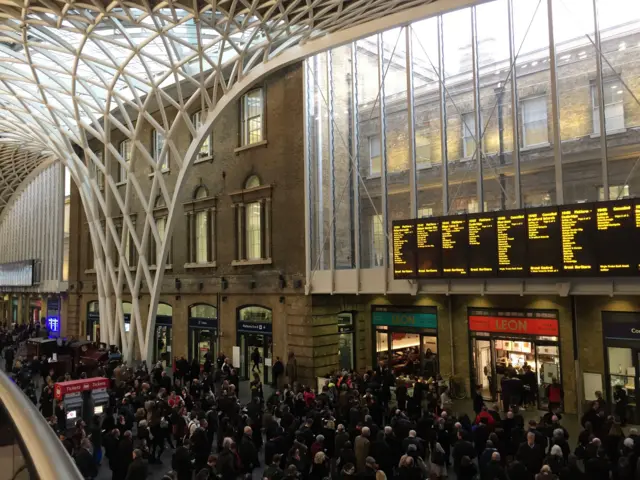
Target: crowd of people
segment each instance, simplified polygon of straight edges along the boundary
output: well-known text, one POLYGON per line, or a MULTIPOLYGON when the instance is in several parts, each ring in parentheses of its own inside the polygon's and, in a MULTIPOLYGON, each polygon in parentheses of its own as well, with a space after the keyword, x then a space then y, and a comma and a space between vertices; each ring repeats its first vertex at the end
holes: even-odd
MULTIPOLYGON (((149 367, 143 362, 133 368, 112 355, 108 364, 100 366, 95 373, 112 379, 109 404, 103 414, 77 421, 73 428, 67 428, 64 406, 53 402, 53 384, 66 378, 52 378, 47 373, 46 360, 16 357, 20 341, 37 333, 34 325, 0 329, 0 348, 4 349, 5 367, 49 421, 85 479, 95 479, 101 470, 110 469, 114 480, 145 480, 150 473, 149 465, 167 463, 166 447, 173 451, 164 480, 234 480, 260 473, 265 480, 383 479, 441 479, 453 476, 460 480, 640 480, 640 438, 634 429, 626 437, 617 418, 608 414, 606 402, 600 398, 582 418, 583 430, 574 441, 562 424, 561 405, 556 404, 537 421, 526 421, 515 404, 502 411, 497 405, 486 405, 480 396, 474 400, 475 414, 456 413, 443 383, 417 382, 410 389, 398 384, 392 372, 382 366, 363 374, 342 371, 328 379, 319 392, 285 375, 280 386, 266 397, 258 373, 250 384, 251 400, 243 406, 238 397, 238 375, 225 354, 206 359, 204 366, 192 369, 187 361, 178 362, 171 376, 160 364, 149 367)), ((284 368, 294 378, 298 369, 284 368)))

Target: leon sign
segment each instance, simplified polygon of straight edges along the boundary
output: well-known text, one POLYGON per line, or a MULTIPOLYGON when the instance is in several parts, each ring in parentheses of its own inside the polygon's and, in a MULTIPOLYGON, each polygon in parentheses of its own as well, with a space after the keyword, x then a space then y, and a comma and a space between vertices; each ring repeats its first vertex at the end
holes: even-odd
POLYGON ((547 336, 558 336, 559 329, 557 319, 550 319, 497 316, 491 316, 469 315, 469 329, 473 331, 496 333, 523 334, 547 336))

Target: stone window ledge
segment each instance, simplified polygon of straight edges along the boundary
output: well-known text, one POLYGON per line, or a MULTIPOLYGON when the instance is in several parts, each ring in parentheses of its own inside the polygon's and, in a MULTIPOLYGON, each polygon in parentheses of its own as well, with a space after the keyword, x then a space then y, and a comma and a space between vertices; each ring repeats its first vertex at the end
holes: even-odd
POLYGON ((205 263, 188 263, 184 264, 184 268, 187 269, 197 269, 212 268, 216 268, 217 266, 217 262, 209 262, 205 263))
MULTIPOLYGON (((157 265, 153 264, 154 265, 149 265, 149 270, 157 270, 157 265)), ((167 264, 166 266, 165 264, 165 270, 172 270, 172 266, 171 264, 167 264)))
POLYGON ((265 259, 243 260, 233 260, 231 263, 232 266, 241 266, 262 265, 268 265, 272 264, 272 260, 271 258, 267 258, 265 259))
POLYGON ((239 147, 234 149, 234 153, 239 153, 249 149, 262 146, 266 146, 269 142, 266 140, 262 140, 262 141, 239 147))
POLYGON ((522 152, 532 151, 550 147, 552 145, 548 142, 544 142, 544 143, 537 144, 521 147, 520 150, 522 152))
POLYGON ((195 164, 211 162, 213 161, 213 156, 206 156, 208 157, 197 158, 193 163, 195 164))
MULTIPOLYGON (((627 131, 626 127, 621 129, 609 130, 606 132, 607 136, 621 134, 628 132, 627 131)), ((593 133, 588 136, 593 139, 598 138, 600 138, 600 133, 593 133)))
POLYGON ((91 269, 85 269, 84 272, 86 274, 96 274, 96 270, 93 268, 91 269))

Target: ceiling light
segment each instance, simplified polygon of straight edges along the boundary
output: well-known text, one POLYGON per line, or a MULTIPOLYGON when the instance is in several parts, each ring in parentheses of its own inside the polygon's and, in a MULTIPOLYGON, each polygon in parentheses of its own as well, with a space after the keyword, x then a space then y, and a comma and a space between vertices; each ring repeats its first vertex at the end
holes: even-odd
POLYGON ((612 84, 611 89, 616 89, 619 87, 617 85, 613 85, 612 84))
POLYGON ((624 93, 623 92, 622 90, 619 90, 615 93, 620 94, 624 93))
MULTIPOLYGON (((562 56, 561 55, 560 60, 569 60, 571 58, 571 54, 567 54, 562 56)), ((549 59, 545 59, 546 62, 549 59)))
POLYGON ((533 63, 530 65, 535 66, 538 64, 538 61, 533 61, 535 62, 531 62, 533 63))
POLYGON ((526 65, 522 65, 521 68, 523 68, 523 69, 528 67, 528 64, 524 64, 526 65))

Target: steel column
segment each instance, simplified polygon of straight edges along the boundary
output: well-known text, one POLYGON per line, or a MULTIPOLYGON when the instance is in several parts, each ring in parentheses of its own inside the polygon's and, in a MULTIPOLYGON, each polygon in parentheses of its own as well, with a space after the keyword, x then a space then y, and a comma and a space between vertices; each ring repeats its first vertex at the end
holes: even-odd
POLYGON ((512 134, 513 140, 512 159, 514 167, 514 186, 516 201, 516 209, 522 208, 521 175, 520 154, 520 126, 519 128, 520 113, 517 84, 516 58, 514 32, 514 23, 513 0, 508 0, 508 17, 509 39, 510 65, 511 89, 512 123, 512 134))
POLYGON ((449 211, 449 192, 448 177, 449 179, 448 164, 447 131, 446 96, 445 87, 444 54, 443 19, 441 14, 437 19, 438 51, 438 65, 440 112, 440 128, 442 175, 442 201, 443 215, 447 215, 449 211))
POLYGON ((554 33, 553 12, 553 0, 547 0, 548 12, 548 29, 549 41, 551 98, 552 110, 553 132, 553 141, 555 165, 556 195, 556 204, 564 204, 563 178, 562 161, 561 135, 560 126, 559 103, 557 84, 557 76, 556 53, 554 33))
MULTIPOLYGON (((477 175, 476 180, 478 211, 483 212, 484 208, 483 172, 482 157, 482 119, 480 101, 479 76, 478 60, 477 27, 476 8, 474 5, 471 9, 472 54, 472 69, 475 130, 473 133, 475 137, 475 159, 477 163, 477 175)), ((464 128, 468 128, 465 123, 464 128)))
POLYGON ((406 45, 405 49, 407 97, 408 122, 409 170, 410 200, 410 217, 413 218, 417 217, 417 175, 416 152, 415 127, 415 111, 414 98, 413 75, 413 53, 412 48, 411 25, 404 27, 406 45))
POLYGON ((598 17, 597 0, 593 0, 594 23, 596 58, 596 83, 599 117, 600 139, 600 147, 602 167, 602 180, 604 200, 610 200, 608 170, 608 163, 606 119, 604 96, 604 84, 602 64, 601 36, 600 34, 598 17))

